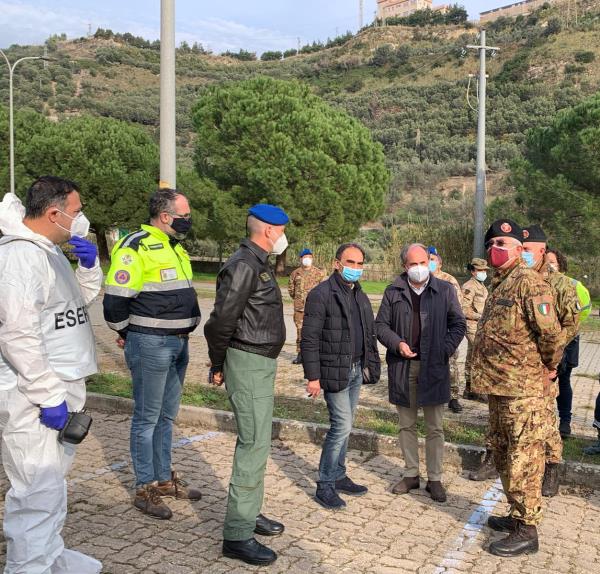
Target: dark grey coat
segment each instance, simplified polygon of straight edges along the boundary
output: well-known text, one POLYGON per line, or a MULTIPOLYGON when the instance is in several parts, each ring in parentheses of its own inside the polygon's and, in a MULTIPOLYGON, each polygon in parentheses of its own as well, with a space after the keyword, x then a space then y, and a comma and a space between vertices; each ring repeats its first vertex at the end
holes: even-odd
MULTIPOLYGON (((450 398, 450 387, 449 358, 456 350, 466 333, 466 322, 454 288, 451 284, 431 276, 428 284, 421 297, 421 308, 420 371, 418 382, 417 402, 419 406, 437 405, 448 402, 450 398)), ((388 366, 389 388, 389 399, 392 404, 410 407, 408 378, 410 361, 400 356, 399 343, 409 341, 412 325, 412 305, 406 273, 402 273, 385 291, 376 320, 377 337, 387 350, 386 359, 388 366)))

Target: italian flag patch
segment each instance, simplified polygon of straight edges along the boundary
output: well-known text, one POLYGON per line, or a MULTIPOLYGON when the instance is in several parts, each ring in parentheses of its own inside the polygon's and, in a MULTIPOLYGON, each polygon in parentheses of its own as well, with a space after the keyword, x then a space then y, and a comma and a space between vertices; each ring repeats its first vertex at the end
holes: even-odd
POLYGON ((540 303, 538 306, 539 311, 542 315, 546 316, 549 315, 550 311, 550 304, 548 303, 540 303))

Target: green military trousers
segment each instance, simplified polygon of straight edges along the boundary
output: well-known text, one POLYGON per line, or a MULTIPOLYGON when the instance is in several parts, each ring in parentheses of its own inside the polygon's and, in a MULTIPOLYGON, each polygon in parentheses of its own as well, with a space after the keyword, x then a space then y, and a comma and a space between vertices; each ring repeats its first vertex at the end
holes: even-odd
POLYGON ((234 541, 252 538, 256 520, 262 506, 264 490, 264 476, 271 445, 272 419, 274 400, 274 384, 276 369, 276 360, 239 350, 228 348, 224 368, 225 384, 237 425, 237 439, 230 482, 226 515, 224 527, 224 539, 234 541))

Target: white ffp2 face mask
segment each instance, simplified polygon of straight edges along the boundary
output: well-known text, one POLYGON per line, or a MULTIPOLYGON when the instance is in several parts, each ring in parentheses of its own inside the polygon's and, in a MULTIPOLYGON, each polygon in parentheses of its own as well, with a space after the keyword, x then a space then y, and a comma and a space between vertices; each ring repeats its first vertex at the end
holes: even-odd
POLYGON ((67 229, 58 223, 55 224, 65 231, 69 232, 72 238, 75 236, 83 238, 87 236, 89 232, 90 223, 86 216, 81 212, 75 217, 72 217, 64 212, 59 210, 61 213, 72 220, 71 228, 67 229))
POLYGON ((288 245, 288 241, 284 232, 277 240, 274 244, 271 253, 274 255, 280 255, 287 249, 288 245))
POLYGON ((303 257, 301 261, 303 266, 305 267, 309 267, 312 266, 312 257, 303 257))
POLYGON ((424 265, 416 265, 407 269, 407 273, 410 280, 415 283, 421 283, 427 280, 430 274, 429 267, 424 265))

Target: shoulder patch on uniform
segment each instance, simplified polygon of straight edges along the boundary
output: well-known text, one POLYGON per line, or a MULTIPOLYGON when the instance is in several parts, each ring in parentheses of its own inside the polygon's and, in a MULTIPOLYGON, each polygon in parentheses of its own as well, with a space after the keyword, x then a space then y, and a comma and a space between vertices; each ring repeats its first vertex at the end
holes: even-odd
POLYGON ((538 320, 544 324, 546 323, 551 324, 555 318, 552 298, 544 295, 532 297, 532 300, 534 313, 538 320))
POLYGON ((266 282, 270 281, 271 277, 269 273, 265 272, 263 272, 259 275, 260 279, 264 282, 266 282))
POLYGON ((129 265, 133 262, 133 258, 130 254, 126 254, 121 256, 121 262, 125 265, 129 265))
POLYGON ((130 248, 136 251, 139 249, 139 245, 141 240, 150 235, 146 230, 140 230, 125 237, 120 246, 122 248, 130 248))
POLYGON ((117 284, 124 284, 130 281, 130 275, 128 271, 124 270, 119 270, 115 272, 114 278, 117 284))
POLYGON ((537 305, 538 309, 541 314, 545 316, 550 314, 551 305, 547 302, 542 302, 537 305))

